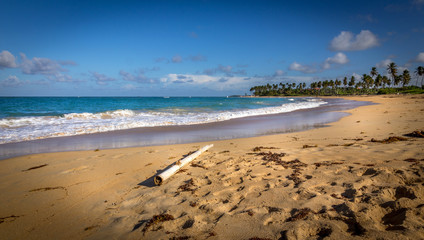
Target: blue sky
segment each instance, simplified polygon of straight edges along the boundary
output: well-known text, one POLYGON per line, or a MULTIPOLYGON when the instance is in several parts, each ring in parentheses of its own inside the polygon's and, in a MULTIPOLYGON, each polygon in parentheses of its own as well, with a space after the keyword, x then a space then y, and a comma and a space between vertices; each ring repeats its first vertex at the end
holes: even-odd
POLYGON ((424 0, 380 1, 165 1, 39 1, 0 0, 0 96, 220 96, 249 93, 250 87, 261 84, 285 82, 310 82, 368 73, 372 67, 377 66, 380 73, 386 74, 385 66, 393 60, 401 69, 408 69, 412 72, 419 66, 424 65, 424 0))

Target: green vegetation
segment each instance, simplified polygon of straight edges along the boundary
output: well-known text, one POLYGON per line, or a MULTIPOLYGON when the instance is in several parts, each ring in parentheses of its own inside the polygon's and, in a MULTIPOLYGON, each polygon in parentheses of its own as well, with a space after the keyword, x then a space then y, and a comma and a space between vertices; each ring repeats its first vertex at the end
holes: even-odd
POLYGON ((398 72, 398 68, 396 64, 392 62, 387 66, 388 76, 384 76, 380 75, 375 67, 371 68, 370 75, 364 73, 360 79, 356 79, 353 75, 349 80, 346 76, 343 80, 328 80, 311 83, 309 88, 307 88, 306 83, 285 83, 261 85, 252 87, 250 90, 254 96, 302 96, 306 95, 315 96, 353 95, 392 94, 420 94, 424 93, 424 87, 423 83, 424 75, 424 66, 418 66, 415 71, 416 83, 415 85, 410 85, 412 79, 409 70, 405 69, 400 75, 398 72), (418 84, 420 80, 420 88, 418 84))

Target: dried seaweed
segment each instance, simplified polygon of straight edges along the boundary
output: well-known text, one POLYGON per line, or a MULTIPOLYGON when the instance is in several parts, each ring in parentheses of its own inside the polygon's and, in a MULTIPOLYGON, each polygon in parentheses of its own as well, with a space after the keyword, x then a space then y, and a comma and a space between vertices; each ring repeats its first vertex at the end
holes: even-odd
POLYGON ((202 165, 196 163, 192 163, 191 166, 193 167, 197 167, 202 168, 206 170, 208 169, 208 168, 202 165))
POLYGON ((267 207, 268 209, 268 213, 279 212, 283 211, 282 210, 281 208, 273 207, 267 207))
POLYGON ((189 236, 180 236, 178 237, 173 237, 169 239, 171 240, 186 240, 192 238, 189 236))
POLYGON ((419 138, 424 138, 424 131, 422 131, 416 130, 418 131, 414 131, 410 133, 403 135, 405 136, 419 138))
POLYGON ((267 147, 259 146, 258 148, 258 146, 252 149, 253 152, 258 152, 263 150, 261 149, 279 149, 275 147, 267 147))
POLYGON ((300 209, 296 209, 296 210, 292 215, 292 216, 287 219, 286 222, 291 222, 303 219, 310 213, 316 213, 309 208, 304 208, 300 209))
POLYGON ((369 141, 371 142, 375 142, 382 143, 386 144, 399 141, 407 141, 408 139, 403 137, 393 136, 391 137, 390 137, 386 139, 381 140, 377 140, 373 138, 369 141))
POLYGON ((277 162, 281 161, 281 157, 283 157, 287 154, 283 153, 279 153, 265 152, 255 154, 258 156, 263 156, 262 159, 269 162, 270 161, 277 162))
POLYGON ((324 161, 322 162, 318 162, 313 164, 317 167, 317 168, 321 166, 327 166, 336 165, 343 164, 343 162, 334 162, 324 161))
POLYGON ((179 192, 183 192, 188 191, 194 193, 196 190, 195 185, 192 177, 190 180, 186 181, 186 183, 180 186, 179 187, 177 191, 179 192))
POLYGON ((168 214, 161 214, 159 215, 155 215, 149 220, 145 226, 142 231, 143 233, 145 232, 151 227, 158 224, 159 223, 167 221, 174 220, 174 217, 172 215, 168 214))
POLYGON ((424 159, 417 159, 413 158, 410 158, 403 160, 407 162, 413 163, 413 165, 418 165, 420 161, 424 161, 424 159))
POLYGON ((47 166, 49 165, 47 164, 43 164, 41 165, 32 167, 25 170, 22 170, 22 172, 28 171, 40 168, 47 166))
POLYGON ((299 169, 295 169, 292 174, 290 174, 287 178, 287 179, 292 180, 295 184, 296 186, 302 182, 299 176, 300 176, 301 173, 299 169))
POLYGON ((302 149, 303 147, 304 149, 307 148, 314 148, 319 146, 317 145, 303 145, 302 149))
POLYGON ((30 190, 29 192, 45 191, 60 189, 67 191, 65 187, 59 186, 57 187, 49 187, 34 189, 30 190))

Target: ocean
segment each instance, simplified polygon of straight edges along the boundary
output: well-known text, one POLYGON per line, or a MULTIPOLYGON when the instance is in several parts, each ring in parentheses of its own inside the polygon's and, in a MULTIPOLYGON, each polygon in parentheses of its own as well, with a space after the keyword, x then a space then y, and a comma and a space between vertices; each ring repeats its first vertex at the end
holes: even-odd
POLYGON ((104 132, 147 127, 174 126, 189 125, 211 123, 252 116, 275 114, 304 109, 315 108, 328 103, 322 100, 314 98, 252 98, 202 97, 1 97, 0 102, 0 144, 56 137, 71 136, 104 132))
POLYGON ((314 98, 310 97, 290 98, 260 98, 194 97, 49 97, 0 97, 0 159, 37 153, 105 149, 200 142, 278 134, 305 130, 324 126, 349 114, 342 110, 373 104, 369 102, 347 100, 339 98, 314 98))

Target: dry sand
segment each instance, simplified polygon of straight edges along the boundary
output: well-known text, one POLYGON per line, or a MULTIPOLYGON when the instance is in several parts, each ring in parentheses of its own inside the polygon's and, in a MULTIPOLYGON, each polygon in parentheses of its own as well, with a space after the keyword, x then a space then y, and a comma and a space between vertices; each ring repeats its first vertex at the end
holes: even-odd
POLYGON ((379 104, 348 110, 352 115, 344 118, 328 127, 295 133, 203 143, 107 150, 55 153, 30 155, 0 161, 0 239, 251 239, 340 239, 344 238, 383 239, 424 239, 424 138, 406 137, 402 135, 418 130, 424 130, 424 95, 410 96, 390 96, 348 97, 348 99, 372 101, 379 104), (216 145, 161 186, 153 186, 152 176, 190 152, 210 143, 216 145), (390 143, 372 142, 371 139, 382 140, 395 136, 406 138, 390 143))

